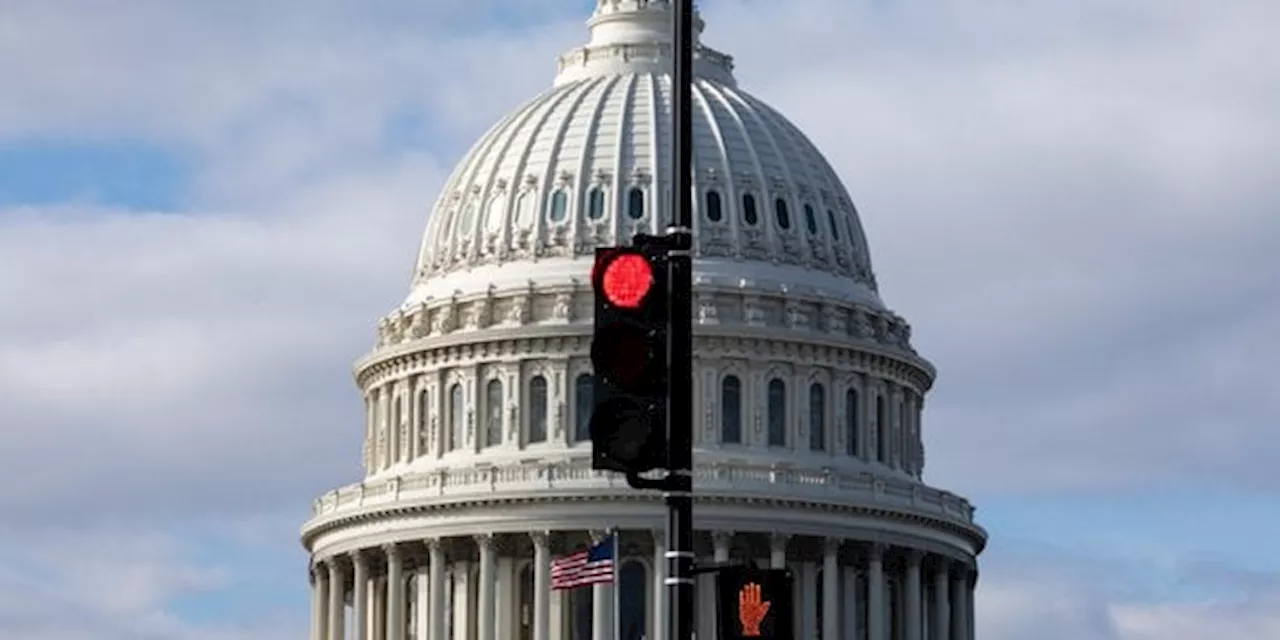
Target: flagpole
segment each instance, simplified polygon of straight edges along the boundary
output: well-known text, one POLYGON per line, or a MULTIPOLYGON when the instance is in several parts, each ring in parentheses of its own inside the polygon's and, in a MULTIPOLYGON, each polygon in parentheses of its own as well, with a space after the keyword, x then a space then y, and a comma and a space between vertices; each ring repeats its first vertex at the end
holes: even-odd
POLYGON ((614 527, 611 534, 613 538, 614 587, 613 590, 613 627, 615 640, 622 640, 621 635, 621 600, 620 596, 621 586, 621 568, 620 547, 618 534, 618 530, 614 527))

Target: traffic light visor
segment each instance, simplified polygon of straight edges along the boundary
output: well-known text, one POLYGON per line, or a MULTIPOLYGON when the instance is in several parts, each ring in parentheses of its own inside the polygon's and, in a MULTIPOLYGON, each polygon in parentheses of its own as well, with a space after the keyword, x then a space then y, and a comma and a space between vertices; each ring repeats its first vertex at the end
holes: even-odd
POLYGON ((620 252, 604 258, 603 271, 598 274, 600 288, 609 303, 620 308, 637 309, 654 287, 654 270, 647 257, 639 253, 629 252, 620 252))

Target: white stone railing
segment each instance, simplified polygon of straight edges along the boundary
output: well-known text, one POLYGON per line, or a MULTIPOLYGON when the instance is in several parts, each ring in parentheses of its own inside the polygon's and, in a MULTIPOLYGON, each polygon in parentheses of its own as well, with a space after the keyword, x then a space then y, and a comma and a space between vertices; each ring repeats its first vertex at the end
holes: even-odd
MULTIPOLYGON (((588 458, 576 458, 563 461, 411 472, 385 479, 374 479, 333 490, 313 502, 312 519, 328 518, 370 507, 398 503, 430 503, 433 499, 454 500, 494 497, 546 496, 548 492, 578 495, 629 490, 622 475, 593 471, 588 458)), ((829 503, 901 509, 967 524, 973 524, 973 508, 968 501, 954 494, 899 478, 874 476, 868 473, 851 474, 828 470, 807 470, 719 463, 695 468, 695 490, 701 494, 810 500, 829 503)))

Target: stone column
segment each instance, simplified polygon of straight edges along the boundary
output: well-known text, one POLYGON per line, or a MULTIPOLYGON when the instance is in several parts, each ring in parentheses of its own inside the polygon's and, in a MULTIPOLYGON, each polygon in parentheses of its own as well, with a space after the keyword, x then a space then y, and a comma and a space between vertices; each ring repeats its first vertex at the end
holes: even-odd
POLYGON ((452 565, 453 593, 453 619, 452 640, 471 640, 474 622, 475 600, 472 596, 472 563, 468 561, 455 561, 452 565))
POLYGON ((649 640, 665 640, 667 634, 666 621, 667 599, 667 587, 665 581, 668 574, 668 563, 665 555, 666 549, 665 531, 660 529, 651 531, 654 549, 653 556, 653 574, 652 617, 649 623, 647 636, 649 640))
POLYGON ((908 554, 905 578, 905 626, 906 640, 922 640, 922 616, 920 567, 921 559, 920 552, 913 550, 908 554))
POLYGON ((821 636, 823 640, 840 640, 840 608, 839 590, 841 577, 838 562, 838 554, 841 540, 834 538, 827 538, 824 542, 822 595, 823 617, 821 636))
POLYGON ((353 630, 354 640, 367 640, 369 607, 368 602, 369 589, 368 560, 360 550, 351 552, 353 569, 352 606, 353 630))
POLYGON ((403 572, 403 558, 399 548, 395 543, 384 545, 387 563, 386 631, 387 640, 405 640, 405 631, 404 608, 406 597, 404 590, 405 582, 403 572))
POLYGON ((884 547, 878 543, 873 543, 868 549, 868 632, 869 640, 888 640, 888 628, 886 623, 887 605, 886 607, 885 578, 883 568, 883 559, 884 547))
POLYGON ((550 563, 549 532, 535 532, 531 534, 534 545, 534 624, 533 636, 534 640, 551 640, 549 636, 550 614, 550 563))
POLYGON ((483 534, 475 537, 479 552, 478 624, 478 640, 495 640, 496 614, 496 600, 495 596, 496 584, 495 576, 496 564, 494 545, 496 541, 492 534, 483 534))
POLYGON ((974 640, 976 637, 976 623, 974 594, 978 577, 976 566, 969 573, 969 579, 966 580, 966 599, 967 611, 966 616, 968 640, 974 640))
POLYGON ((944 558, 939 558, 933 578, 934 598, 934 620, 932 626, 934 630, 934 637, 930 640, 951 640, 950 632, 951 618, 949 594, 950 582, 948 568, 948 561, 944 558))
POLYGON ((858 612, 857 597, 857 567, 843 567, 843 581, 842 608, 843 617, 842 624, 843 632, 842 639, 853 640, 857 637, 858 612))
MULTIPOLYGON (((702 597, 699 604, 699 620, 705 620, 708 638, 717 638, 719 633, 716 609, 716 581, 715 574, 708 573, 703 575, 699 585, 702 597)), ((713 562, 718 563, 727 563, 730 559, 731 547, 734 533, 730 531, 712 531, 713 551, 713 562)))
POLYGON ((372 587, 373 603, 371 607, 370 636, 371 640, 384 640, 387 635, 387 584, 386 577, 384 576, 373 581, 372 587))
POLYGON ((797 614, 794 619, 796 638, 817 638, 819 631, 817 627, 818 596, 817 592, 818 568, 817 563, 806 560, 798 563, 797 579, 794 586, 795 609, 797 614))
POLYGON ((970 640, 968 632, 968 590, 967 579, 962 568, 958 573, 951 576, 951 640, 970 640))
POLYGON ((344 640, 345 623, 344 619, 345 609, 345 577, 343 569, 336 558, 332 558, 327 562, 329 575, 329 589, 328 620, 327 627, 329 640, 344 640))
POLYGON ((415 571, 414 582, 414 603, 413 608, 414 636, 416 640, 426 640, 430 633, 430 619, 429 614, 431 594, 430 579, 430 567, 428 563, 417 567, 415 571))
POLYGON ((773 533, 770 539, 771 546, 770 567, 774 569, 784 569, 787 565, 787 544, 789 540, 789 536, 783 534, 773 533))
POLYGON ((313 613, 311 629, 311 639, 316 640, 327 640, 327 634, 329 590, 329 573, 322 562, 316 562, 312 567, 312 607, 313 613))
POLYGON ((513 640, 517 637, 518 591, 515 559, 508 556, 498 556, 497 561, 497 590, 496 605, 497 613, 495 617, 496 634, 499 639, 506 640, 513 640))
MULTIPOLYGON (((613 584, 598 583, 592 585, 593 595, 592 599, 593 617, 592 632, 593 640, 614 640, 613 615, 613 584)), ((608 536, 608 532, 591 532, 592 544, 598 544, 608 536)), ((615 577, 620 570, 619 559, 615 557, 615 577)))
POLYGON ((429 632, 426 640, 446 640, 445 613, 445 599, 446 593, 444 565, 445 561, 441 539, 427 539, 425 543, 428 550, 429 566, 429 605, 427 615, 429 632))

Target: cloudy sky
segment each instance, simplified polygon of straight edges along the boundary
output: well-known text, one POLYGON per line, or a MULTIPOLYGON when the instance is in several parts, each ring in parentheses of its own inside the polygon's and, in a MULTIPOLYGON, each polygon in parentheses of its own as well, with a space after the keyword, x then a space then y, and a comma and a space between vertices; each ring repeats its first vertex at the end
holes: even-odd
MULTIPOLYGON (((362 411, 349 368, 372 344, 375 319, 405 295, 417 238, 446 171, 491 122, 550 83, 555 53, 583 42, 590 0, 220 0, 0 0, 0 465, 0 640, 245 640, 304 636, 307 618, 306 559, 296 535, 314 495, 358 478, 362 411)), ((983 560, 977 624, 983 640, 1242 640, 1280 638, 1280 397, 1272 374, 1280 352, 1280 3, 1260 0, 707 0, 708 42, 735 55, 742 85, 789 115, 828 154, 863 211, 885 300, 914 323, 918 345, 942 372, 926 416, 929 481, 971 496, 993 537, 983 560)))

